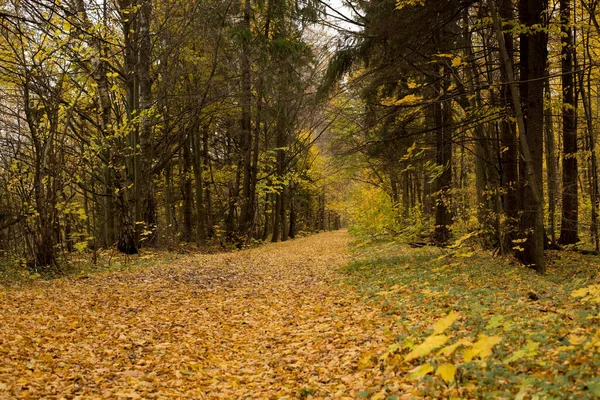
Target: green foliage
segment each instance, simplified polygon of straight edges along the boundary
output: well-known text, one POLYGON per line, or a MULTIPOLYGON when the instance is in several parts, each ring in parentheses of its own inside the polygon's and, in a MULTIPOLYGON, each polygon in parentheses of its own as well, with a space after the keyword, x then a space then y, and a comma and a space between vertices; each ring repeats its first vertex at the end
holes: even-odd
POLYGON ((373 187, 362 185, 356 185, 351 192, 347 204, 347 213, 350 225, 349 230, 354 235, 362 242, 369 242, 387 237, 396 229, 396 212, 393 207, 389 197, 383 190, 373 187))
MULTIPOLYGON (((374 368, 401 376, 406 373, 416 382, 415 395, 440 399, 441 393, 447 398, 538 398, 561 399, 567 392, 578 398, 590 398, 598 394, 597 362, 600 333, 597 326, 600 315, 596 300, 599 286, 576 277, 578 269, 593 277, 598 271, 597 259, 585 259, 569 252, 570 260, 551 263, 547 276, 540 276, 528 269, 482 253, 473 253, 467 258, 461 256, 459 249, 442 250, 430 247, 410 249, 391 242, 382 242, 356 250, 355 260, 342 269, 349 281, 390 314, 390 326, 381 329, 399 332, 386 345, 366 354, 360 368, 374 368)), ((377 392, 385 387, 371 387, 370 391, 377 392)))

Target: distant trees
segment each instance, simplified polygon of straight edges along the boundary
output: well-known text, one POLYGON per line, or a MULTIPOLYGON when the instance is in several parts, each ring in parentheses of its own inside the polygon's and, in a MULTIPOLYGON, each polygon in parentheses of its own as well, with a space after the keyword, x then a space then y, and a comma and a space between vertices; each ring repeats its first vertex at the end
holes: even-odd
POLYGON ((594 130, 596 116, 590 107, 597 84, 593 77, 595 69, 589 50, 595 45, 599 31, 593 29, 597 2, 566 0, 550 4, 546 0, 432 1, 372 1, 357 8, 365 14, 360 20, 366 27, 338 50, 330 66, 323 89, 331 89, 337 77, 347 76, 346 88, 361 98, 363 111, 360 122, 337 133, 353 140, 335 144, 338 154, 353 154, 351 163, 364 159, 369 180, 387 192, 401 216, 398 229, 430 215, 432 241, 447 243, 455 232, 476 232, 484 242, 513 253, 523 262, 541 272, 545 269, 543 252, 555 236, 554 208, 561 207, 559 244, 579 244, 581 226, 591 227, 591 240, 597 244, 597 151, 594 130), (589 210, 588 216, 582 219, 579 209, 589 210), (589 196, 581 197, 580 187, 589 196), (558 150, 555 143, 563 143, 558 150))
POLYGON ((324 171, 314 171, 315 159, 323 156, 312 147, 325 127, 325 113, 318 109, 313 90, 321 59, 328 55, 306 43, 310 26, 320 11, 315 4, 290 2, 133 0, 92 2, 84 0, 58 2, 7 1, 0 5, 0 141, 0 257, 26 261, 34 270, 54 272, 67 252, 116 246, 123 253, 136 254, 140 247, 194 241, 203 246, 209 240, 242 246, 254 239, 284 240, 300 230, 309 231, 325 228, 319 217, 325 182, 324 171))
POLYGON ((393 234, 426 232, 434 243, 443 245, 466 235, 477 235, 485 245, 495 247, 544 272, 544 247, 591 242, 599 250, 597 141, 598 93, 596 53, 599 31, 596 0, 449 0, 348 2, 357 15, 358 32, 345 31, 333 56, 323 49, 318 36, 327 36, 315 24, 327 8, 322 2, 196 0, 6 1, 0 7, 0 247, 7 258, 26 261, 37 270, 53 270, 65 253, 116 246, 122 253, 135 254, 142 247, 187 242, 245 245, 254 240, 287 240, 299 230, 317 230, 341 224, 332 209, 343 210, 345 188, 333 179, 323 153, 335 152, 334 166, 345 169, 353 180, 375 186, 386 193, 395 216, 386 229, 393 234), (328 144, 328 149, 314 147, 317 141, 328 144))

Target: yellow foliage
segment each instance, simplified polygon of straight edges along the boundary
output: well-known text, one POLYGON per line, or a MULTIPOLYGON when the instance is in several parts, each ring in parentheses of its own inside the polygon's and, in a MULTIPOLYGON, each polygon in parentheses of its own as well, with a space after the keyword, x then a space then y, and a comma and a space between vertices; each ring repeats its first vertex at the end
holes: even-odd
POLYGON ((571 295, 573 297, 581 297, 583 302, 589 302, 600 303, 600 284, 592 285, 585 288, 583 288, 573 291, 571 295))
POLYGON ((492 348, 503 339, 499 336, 488 336, 484 334, 481 334, 478 341, 470 348, 465 350, 463 353, 463 357, 465 362, 471 361, 474 357, 478 357, 483 360, 489 356, 492 352, 492 348))
POLYGON ((448 383, 453 382, 455 378, 455 374, 457 369, 455 365, 446 363, 448 364, 443 364, 439 366, 435 374, 441 377, 444 381, 448 383))
POLYGON ((453 354, 456 349, 460 346, 462 345, 467 346, 472 346, 472 343, 466 339, 461 339, 461 340, 451 345, 449 345, 445 347, 439 351, 437 353, 438 356, 441 355, 448 357, 453 354))
POLYGON ((411 370, 408 376, 408 380, 413 380, 420 379, 434 370, 434 368, 431 364, 427 363, 426 363, 411 370))
POLYGON ((451 311, 446 317, 442 319, 435 323, 433 327, 434 331, 434 334, 439 334, 443 332, 450 326, 459 318, 459 314, 454 311, 451 311))
POLYGON ((396 5, 396 9, 398 10, 403 8, 407 6, 420 6, 424 5, 424 0, 397 0, 396 5))
POLYGON ((428 354, 433 350, 443 345, 447 342, 449 338, 444 335, 433 335, 426 338, 424 342, 416 347, 406 356, 405 360, 408 361, 424 356, 428 354))
POLYGON ((510 363, 525 357, 530 357, 536 355, 540 344, 531 340, 528 340, 525 346, 521 349, 515 352, 503 362, 510 363))

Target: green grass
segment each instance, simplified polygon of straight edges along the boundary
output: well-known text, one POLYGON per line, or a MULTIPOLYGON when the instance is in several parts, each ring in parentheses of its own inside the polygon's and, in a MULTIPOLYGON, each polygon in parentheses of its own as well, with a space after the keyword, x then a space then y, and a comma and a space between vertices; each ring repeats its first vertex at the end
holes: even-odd
MULTIPOLYGON (((582 300, 571 295, 575 289, 598 283, 599 257, 583 257, 571 252, 554 252, 548 254, 548 273, 543 277, 507 258, 495 258, 481 251, 456 250, 452 253, 431 247, 413 249, 394 243, 386 243, 355 249, 356 259, 342 269, 349 284, 354 285, 371 301, 377 303, 385 313, 394 317, 405 329, 393 340, 403 346, 396 352, 403 356, 432 333, 431 326, 453 310, 462 316, 444 333, 450 337, 449 344, 465 339, 476 342, 480 334, 502 338, 490 357, 464 362, 461 348, 449 357, 435 355, 433 350, 428 356, 402 363, 397 368, 399 374, 426 362, 436 365, 450 363, 458 366, 455 383, 448 385, 431 373, 418 382, 419 394, 425 397, 491 398, 533 398, 537 396, 541 399, 593 398, 600 393, 600 355, 599 304, 582 300), (507 362, 508 358, 527 345, 538 348, 515 361, 507 362)), ((380 359, 377 368, 386 369, 386 360, 380 359)))

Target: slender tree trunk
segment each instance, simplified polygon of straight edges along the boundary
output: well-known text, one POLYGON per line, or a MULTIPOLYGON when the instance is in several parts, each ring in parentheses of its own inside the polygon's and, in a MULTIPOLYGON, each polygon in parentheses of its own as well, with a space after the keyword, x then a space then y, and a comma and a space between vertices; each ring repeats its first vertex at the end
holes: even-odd
MULTIPOLYGON (((449 205, 450 199, 450 191, 452 183, 452 111, 450 99, 442 99, 434 104, 435 112, 436 140, 436 164, 443 170, 436 180, 436 205, 434 239, 437 244, 445 244, 450 238, 450 227, 452 223, 452 216, 449 205)), ((440 92, 446 88, 441 88, 440 92)), ((440 69, 441 73, 445 72, 440 69)))
MULTIPOLYGON (((543 185, 543 143, 544 131, 543 127, 544 113, 544 80, 546 68, 547 52, 547 33, 542 30, 536 30, 533 34, 529 35, 527 43, 528 47, 527 57, 528 79, 526 101, 527 117, 525 121, 526 136, 523 140, 527 140, 531 156, 531 161, 535 179, 527 184, 525 191, 524 206, 521 222, 521 231, 527 239, 523 245, 524 251, 519 254, 522 261, 526 264, 535 266, 538 272, 542 273, 546 270, 538 265, 543 262, 544 234, 543 185), (539 204, 534 198, 532 185, 536 185, 535 191, 539 194, 539 204)), ((547 0, 528 0, 528 6, 525 16, 526 26, 545 26, 547 0)))
MULTIPOLYGON (((118 250, 127 254, 138 254, 138 248, 136 226, 136 219, 138 211, 138 203, 136 194, 139 186, 137 171, 138 158, 136 149, 138 145, 138 130, 134 127, 129 135, 123 140, 119 139, 114 150, 117 154, 113 156, 115 167, 115 174, 114 185, 116 194, 115 199, 118 217, 119 233, 117 243, 118 250)), ((127 123, 132 124, 138 106, 139 98, 137 73, 136 69, 138 48, 136 39, 137 31, 137 18, 132 18, 133 12, 133 5, 130 0, 124 0, 120 5, 122 24, 122 30, 124 38, 124 68, 126 92, 126 103, 127 123)))
POLYGON ((131 185, 128 181, 126 172, 122 168, 117 170, 115 182, 116 200, 119 217, 119 236, 117 244, 117 249, 121 252, 127 254, 137 254, 138 252, 134 220, 135 200, 131 198, 131 191, 127 188, 131 185))
POLYGON ((186 143, 183 147, 183 175, 181 179, 182 198, 183 206, 183 225, 182 240, 185 242, 191 242, 193 239, 193 202, 191 168, 192 170, 192 163, 190 151, 190 143, 191 141, 189 135, 184 139, 186 143))
POLYGON ((556 242, 555 216, 556 210, 556 204, 558 189, 558 170, 556 154, 556 148, 554 134, 552 113, 551 100, 551 94, 550 90, 549 79, 547 78, 545 82, 546 105, 545 112, 546 160, 547 183, 548 189, 548 213, 550 236, 551 243, 554 245, 556 242))
POLYGON ((287 222, 288 220, 287 212, 289 199, 288 192, 288 188, 283 188, 281 195, 281 200, 280 204, 281 208, 280 210, 281 230, 281 241, 285 241, 288 240, 289 234, 289 227, 287 222))
POLYGON ((281 209, 282 197, 280 193, 277 193, 275 202, 273 208, 273 230, 271 240, 271 242, 278 242, 280 234, 281 216, 281 209))
MULTIPOLYGON (((500 139, 502 147, 504 150, 501 155, 501 185, 503 189, 503 206, 506 217, 505 237, 504 242, 505 248, 511 249, 515 246, 512 241, 516 238, 516 234, 518 229, 519 199, 518 191, 519 185, 519 155, 519 146, 516 125, 514 121, 515 115, 514 104, 511 92, 508 73, 506 68, 501 68, 502 85, 500 95, 506 115, 501 122, 500 131, 500 139)), ((506 32, 502 34, 504 42, 506 48, 507 58, 506 62, 512 66, 514 63, 514 41, 512 33, 506 32)), ((501 0, 500 10, 499 11, 502 22, 507 21, 512 21, 514 17, 512 0, 501 0)))
MULTIPOLYGON (((98 97, 98 101, 100 105, 100 116, 101 120, 100 127, 100 134, 104 141, 108 141, 112 110, 107 72, 108 70, 104 45, 101 41, 96 38, 93 42, 97 55, 93 58, 91 63, 92 71, 91 75, 97 86, 98 97)), ((110 247, 114 244, 115 230, 114 222, 115 220, 113 172, 110 165, 113 160, 110 146, 105 146, 102 152, 103 170, 104 195, 102 199, 104 222, 102 230, 104 243, 104 247, 110 247)), ((91 30, 91 22, 88 17, 83 0, 77 0, 75 6, 86 30, 91 30)), ((105 14, 103 23, 106 24, 106 16, 105 14)), ((88 228, 88 235, 92 234, 88 228)))
POLYGON ((245 0, 242 28, 247 32, 247 37, 243 39, 241 61, 241 102, 242 112, 241 121, 242 141, 243 177, 241 207, 238 230, 239 239, 244 242, 248 240, 254 216, 254 197, 252 170, 252 140, 251 117, 252 90, 251 79, 251 70, 249 57, 250 49, 250 17, 251 11, 250 4, 250 0, 245 0))
POLYGON ((571 0, 560 0, 561 44, 561 75, 563 104, 562 108, 563 136, 562 204, 561 232, 559 239, 559 244, 573 244, 579 242, 578 231, 578 175, 577 154, 578 150, 577 137, 577 105, 575 98, 573 59, 574 44, 571 23, 571 0))
POLYGON ((172 237, 174 232, 173 228, 174 214, 173 185, 172 164, 170 161, 165 168, 165 182, 164 180, 165 190, 164 196, 165 202, 165 213, 167 236, 172 237))
POLYGON ((290 201, 289 224, 289 238, 294 239, 296 235, 297 225, 296 227, 297 221, 296 206, 295 195, 293 187, 290 190, 290 196, 289 194, 290 201))
POLYGON ((234 182, 231 182, 229 186, 228 203, 228 209, 226 219, 226 236, 228 241, 240 246, 239 238, 236 237, 236 216, 237 206, 239 199, 240 186, 241 176, 242 171, 241 164, 241 159, 237 164, 236 172, 234 182))
POLYGON ((150 32, 150 27, 152 15, 152 0, 144 0, 141 4, 139 14, 139 55, 138 60, 139 94, 140 124, 139 137, 140 149, 139 175, 138 189, 141 211, 145 227, 144 242, 149 245, 156 245, 158 238, 157 228, 158 222, 157 207, 155 190, 153 165, 154 161, 154 151, 151 113, 153 104, 152 89, 152 81, 150 73, 152 58, 152 50, 150 32))
POLYGON ((591 90, 590 86, 591 72, 591 68, 587 68, 588 60, 592 62, 589 49, 589 37, 584 42, 584 58, 583 65, 578 65, 577 58, 574 59, 576 70, 580 71, 578 82, 582 99, 582 103, 584 111, 586 124, 586 131, 588 142, 588 150, 590 153, 589 166, 590 164, 590 172, 589 176, 590 184, 591 216, 591 225, 590 229, 593 243, 594 242, 596 251, 600 251, 600 242, 598 218, 598 209, 600 206, 600 197, 598 171, 598 165, 596 147, 596 132, 595 134, 592 112, 592 105, 590 95, 591 90))
POLYGON ((269 234, 269 229, 271 225, 271 219, 269 218, 270 214, 271 202, 272 204, 271 197, 272 197, 269 193, 265 193, 264 210, 264 223, 262 235, 261 239, 265 242, 268 238, 269 234))
POLYGON ((205 245, 207 240, 206 227, 206 208, 204 202, 204 180, 203 182, 204 161, 202 155, 202 151, 201 140, 199 132, 194 132, 193 135, 192 140, 194 148, 194 170, 195 186, 196 208, 197 221, 196 222, 196 241, 199 246, 205 245))
MULTIPOLYGON (((208 239, 214 237, 213 217, 212 208, 212 196, 209 182, 203 181, 203 185, 205 188, 204 201, 205 206, 204 213, 205 211, 206 231, 206 235, 208 239)), ((203 174, 202 178, 209 175, 212 177, 212 169, 209 156, 209 126, 202 130, 202 168, 203 174)))
MULTIPOLYGON (((494 142, 486 132, 486 125, 479 124, 473 128, 473 134, 475 141, 475 172, 478 222, 490 233, 494 233, 501 248, 502 244, 499 222, 499 218, 497 206, 499 194, 499 177, 495 167, 494 160, 498 158, 492 156, 494 150, 490 148, 494 142)), ((476 112, 484 107, 481 91, 480 73, 472 50, 473 42, 469 21, 468 10, 465 10, 463 19, 464 23, 464 43, 467 60, 466 76, 467 76, 468 93, 475 93, 474 102, 467 97, 466 93, 458 98, 462 108, 467 112, 476 112)), ((497 107, 497 96, 492 92, 489 103, 493 107, 497 107)), ((488 78, 493 75, 488 66, 488 78)), ((464 155, 461 164, 464 169, 464 155)), ((463 171, 462 175, 465 180, 463 171)))

